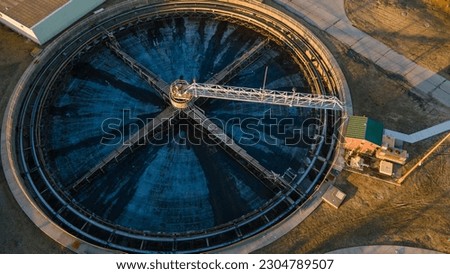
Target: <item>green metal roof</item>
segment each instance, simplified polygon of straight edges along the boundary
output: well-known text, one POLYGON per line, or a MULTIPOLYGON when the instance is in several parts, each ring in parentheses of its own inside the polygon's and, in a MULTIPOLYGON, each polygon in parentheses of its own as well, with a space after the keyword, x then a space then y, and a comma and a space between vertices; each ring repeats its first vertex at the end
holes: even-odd
POLYGON ((368 117, 355 116, 351 116, 349 119, 348 125, 347 126, 346 137, 361 139, 365 139, 365 134, 368 117))
POLYGON ((359 116, 350 116, 345 137, 360 139, 364 139, 378 145, 382 146, 382 138, 384 130, 383 124, 377 121, 371 119, 367 117, 359 116))

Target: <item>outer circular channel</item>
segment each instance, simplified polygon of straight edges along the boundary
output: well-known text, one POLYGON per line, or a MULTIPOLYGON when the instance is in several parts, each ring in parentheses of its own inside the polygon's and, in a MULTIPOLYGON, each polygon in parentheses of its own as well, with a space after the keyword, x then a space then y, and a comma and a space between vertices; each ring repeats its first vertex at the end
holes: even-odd
POLYGON ((9 185, 17 200, 29 217, 46 233, 60 243, 78 252, 103 252, 107 250, 129 252, 204 252, 226 247, 250 238, 257 238, 259 232, 274 229, 274 225, 288 218, 301 207, 325 180, 337 155, 334 150, 339 143, 340 119, 347 113, 335 111, 317 111, 316 115, 322 121, 322 126, 317 126, 317 140, 308 158, 309 164, 307 170, 292 185, 298 185, 304 180, 311 180, 310 188, 306 190, 304 196, 292 190, 279 193, 261 208, 227 224, 201 231, 181 233, 154 233, 124 228, 100 218, 71 202, 71 197, 52 182, 52 172, 45 169, 39 154, 39 124, 36 119, 42 114, 39 102, 47 95, 57 77, 68 63, 79 58, 92 48, 108 39, 105 30, 112 33, 118 33, 139 23, 169 16, 185 16, 191 14, 201 14, 217 20, 223 20, 252 29, 277 42, 289 52, 307 77, 312 91, 316 93, 336 95, 346 102, 348 91, 344 78, 332 56, 308 30, 283 14, 259 3, 240 1, 231 2, 227 1, 155 1, 150 4, 146 1, 132 1, 131 3, 116 6, 107 12, 90 17, 65 33, 45 49, 24 74, 9 103, 4 120, 2 134, 2 161, 9 185))

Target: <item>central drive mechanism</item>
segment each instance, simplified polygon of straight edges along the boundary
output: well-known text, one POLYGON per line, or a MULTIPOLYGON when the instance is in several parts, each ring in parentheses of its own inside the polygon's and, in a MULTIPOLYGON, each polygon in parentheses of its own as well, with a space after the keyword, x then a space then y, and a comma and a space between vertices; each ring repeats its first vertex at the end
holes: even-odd
POLYGON ((188 107, 191 100, 192 100, 193 96, 188 90, 189 86, 188 82, 184 80, 177 80, 171 84, 170 87, 170 94, 169 92, 170 100, 171 104, 176 108, 180 109, 184 109, 188 107))

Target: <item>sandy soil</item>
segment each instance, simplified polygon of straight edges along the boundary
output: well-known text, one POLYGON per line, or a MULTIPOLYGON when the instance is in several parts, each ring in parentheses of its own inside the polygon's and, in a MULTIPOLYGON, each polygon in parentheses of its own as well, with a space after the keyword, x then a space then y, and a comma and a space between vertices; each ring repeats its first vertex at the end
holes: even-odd
POLYGON ((450 80, 450 0, 379 0, 375 1, 369 0, 346 0, 345 5, 348 17, 356 27, 362 30, 392 48, 423 66, 428 68, 433 71, 438 72, 443 76, 450 80))
MULTIPOLYGON (((0 172, 0 253, 59 253, 64 251, 58 244, 51 240, 34 225, 23 212, 14 199, 5 180, 3 172, 0 172)), ((32 60, 30 53, 36 45, 15 33, 2 25, 0 25, 0 66, 0 118, 3 120, 4 111, 14 87, 24 71, 32 60)))
MULTIPOLYGON (((357 175, 344 172, 336 185, 349 195, 345 203, 337 210, 324 203, 307 219, 287 235, 271 245, 258 251, 262 253, 323 253, 342 248, 364 245, 376 245, 391 244, 425 248, 442 252, 450 253, 450 234, 448 229, 450 225, 449 217, 450 189, 448 179, 450 166, 445 162, 445 154, 441 154, 416 172, 403 186, 399 187, 386 184, 357 175), (437 174, 437 170, 446 172, 443 174, 437 174)), ((448 156, 450 142, 446 142, 448 156)))
MULTIPOLYGON (((272 244, 258 251, 260 253, 321 253, 345 247, 373 244, 394 244, 428 248, 450 254, 450 141, 447 141, 436 154, 399 187, 379 182, 369 178, 345 172, 338 178, 337 186, 349 195, 338 211, 323 203, 311 216, 289 233, 272 244)), ((384 122, 388 128, 406 132, 413 132, 450 118, 450 110, 437 107, 432 101, 425 101, 409 92, 410 87, 400 79, 381 70, 320 31, 313 30, 322 38, 338 60, 347 78, 352 94, 355 114, 366 115, 384 122)), ((32 224, 21 210, 10 193, 2 173, 0 172, 0 249, 0 253, 54 253, 69 252, 51 240, 32 224)), ((35 45, 0 25, 0 92, 1 96, 0 115, 2 117, 9 96, 15 84, 26 67, 31 61, 29 53, 35 45)), ((408 147, 413 159, 428 149, 437 138, 408 147)), ((431 49, 429 53, 434 54, 435 49, 431 49)))

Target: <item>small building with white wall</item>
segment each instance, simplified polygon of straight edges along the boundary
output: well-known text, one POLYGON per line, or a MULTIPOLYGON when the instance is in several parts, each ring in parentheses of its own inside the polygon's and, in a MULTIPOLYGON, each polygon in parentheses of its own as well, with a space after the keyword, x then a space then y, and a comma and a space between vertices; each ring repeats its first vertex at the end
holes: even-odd
POLYGON ((92 10, 104 2, 106 0, 47 0, 43 1, 31 0, 0 0, 0 22, 35 42, 41 45, 44 44, 92 10))

